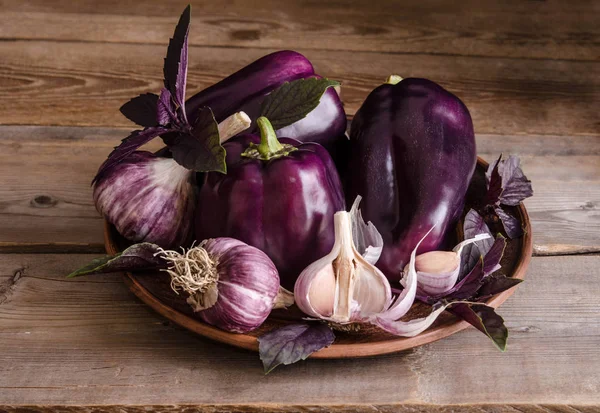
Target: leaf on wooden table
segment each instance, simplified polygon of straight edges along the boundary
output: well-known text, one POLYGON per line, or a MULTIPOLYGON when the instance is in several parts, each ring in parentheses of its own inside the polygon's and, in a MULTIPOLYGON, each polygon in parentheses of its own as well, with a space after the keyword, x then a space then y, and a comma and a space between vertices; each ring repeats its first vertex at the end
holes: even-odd
POLYGON ((298 324, 288 325, 267 333, 258 338, 259 344, 259 353, 264 367, 265 375, 281 364, 288 365, 307 358, 311 354, 332 344, 335 339, 335 335, 328 325, 320 323, 302 324, 298 324))
POLYGON ((141 243, 130 246, 121 253, 111 256, 107 256, 95 259, 87 265, 69 274, 66 278, 73 278, 78 276, 105 273, 110 273, 128 271, 156 270, 157 269, 166 268, 166 262, 156 253, 160 252, 160 248, 156 244, 148 243, 141 243))
POLYGON ((463 303, 458 303, 448 309, 448 311, 466 321, 488 336, 501 351, 505 351, 508 337, 508 330, 504 324, 503 318, 497 314, 493 308, 483 304, 463 303))

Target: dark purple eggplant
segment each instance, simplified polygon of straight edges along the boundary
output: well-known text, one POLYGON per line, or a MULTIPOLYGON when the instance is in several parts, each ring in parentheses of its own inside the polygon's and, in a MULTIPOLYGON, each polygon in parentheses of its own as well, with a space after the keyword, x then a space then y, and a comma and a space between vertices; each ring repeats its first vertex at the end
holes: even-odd
POLYGON ((248 134, 239 136, 224 143, 227 154, 227 175, 211 172, 207 173, 199 197, 196 218, 196 240, 221 237, 232 237, 262 250, 273 260, 279 272, 282 284, 285 288, 292 289, 296 279, 304 268, 330 251, 334 242, 333 214, 345 208, 343 193, 337 172, 329 154, 321 145, 314 143, 302 143, 294 139, 282 138, 278 140, 268 120, 262 116, 257 122, 262 136, 248 134))
POLYGON ((476 165, 476 149, 472 121, 468 110, 461 100, 435 83, 426 79, 410 78, 399 81, 390 77, 389 83, 380 86, 370 93, 352 121, 350 136, 350 155, 347 168, 346 199, 353 200, 358 195, 363 196, 362 206, 364 219, 372 221, 384 238, 384 250, 377 265, 391 281, 399 280, 413 250, 421 238, 435 225, 435 230, 421 243, 417 255, 441 248, 455 229, 455 225, 463 211, 465 195, 476 165))
MULTIPOLYGON (((238 111, 244 111, 254 120, 261 115, 260 111, 262 102, 266 96, 284 83, 300 79, 317 77, 309 60, 301 54, 293 51, 286 50, 273 53, 259 59, 210 87, 196 94, 187 100, 185 104, 188 118, 191 123, 201 107, 210 106, 218 123, 238 111)), ((329 88, 321 98, 318 106, 304 118, 277 131, 277 136, 291 138, 306 142, 317 142, 328 148, 335 144, 336 140, 343 138, 346 128, 346 116, 340 99, 337 93, 333 88, 329 88)))

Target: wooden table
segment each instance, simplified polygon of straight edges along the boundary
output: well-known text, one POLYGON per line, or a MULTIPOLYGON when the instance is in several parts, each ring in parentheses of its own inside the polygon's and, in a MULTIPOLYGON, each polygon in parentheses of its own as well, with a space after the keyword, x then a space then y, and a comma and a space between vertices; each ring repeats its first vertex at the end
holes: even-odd
POLYGON ((0 290, 0 411, 179 411, 184 407, 203 412, 240 411, 281 412, 329 411, 438 412, 600 412, 600 59, 600 2, 520 1, 401 1, 327 2, 315 1, 198 1, 193 6, 188 91, 200 90, 268 52, 288 47, 307 54, 320 73, 343 82, 342 96, 349 114, 354 113, 368 93, 391 73, 431 78, 461 97, 471 110, 476 130, 479 154, 490 161, 501 152, 520 155, 525 172, 534 184, 535 196, 525 202, 533 221, 535 252, 526 281, 500 310, 510 330, 509 350, 503 355, 474 328, 438 342, 398 354, 355 360, 310 360, 264 375, 256 354, 220 346, 170 324, 134 298, 117 275, 65 281, 64 275, 103 252, 101 219, 92 204, 90 181, 101 161, 133 125, 120 115, 117 107, 133 95, 160 89, 166 44, 185 2, 97 0, 29 0, 0 2, 0 290))

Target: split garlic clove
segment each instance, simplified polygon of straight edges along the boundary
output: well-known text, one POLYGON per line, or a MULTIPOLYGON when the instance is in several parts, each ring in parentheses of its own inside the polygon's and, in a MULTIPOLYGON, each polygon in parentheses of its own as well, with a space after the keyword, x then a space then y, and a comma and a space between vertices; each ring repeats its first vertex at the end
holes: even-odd
POLYGON ((443 294, 452 289, 458 280, 460 272, 461 261, 460 257, 463 248, 467 245, 490 237, 490 234, 479 234, 474 237, 460 243, 451 251, 433 251, 422 254, 416 257, 415 266, 418 276, 418 289, 421 294, 434 296, 443 294))
MULTIPOLYGON (((353 208, 354 212, 350 213, 343 211, 338 212, 334 215, 335 237, 335 242, 331 252, 327 255, 308 266, 300 275, 295 285, 294 292, 296 303, 303 312, 310 316, 341 324, 364 321, 387 308, 391 301, 391 288, 383 273, 362 257, 355 247, 353 239, 353 228, 352 217, 360 217, 358 210, 353 208)), ((372 236, 373 230, 366 231, 372 236)), ((361 218, 362 225, 367 226, 361 218)))

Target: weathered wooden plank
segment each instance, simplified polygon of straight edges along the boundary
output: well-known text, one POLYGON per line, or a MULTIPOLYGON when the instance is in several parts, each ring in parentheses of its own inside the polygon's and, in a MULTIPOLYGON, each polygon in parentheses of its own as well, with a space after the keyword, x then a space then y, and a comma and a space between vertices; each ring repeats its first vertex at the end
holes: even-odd
MULTIPOLYGON (((525 2, 516 0, 503 2, 466 1, 455 3, 444 1, 424 2, 418 1, 332 2, 263 0, 259 2, 236 1, 226 2, 193 2, 193 23, 190 39, 191 45, 212 46, 236 46, 266 48, 318 49, 397 53, 417 53, 584 60, 593 60, 600 57, 600 29, 597 23, 600 17, 596 2, 589 1, 576 4, 561 2, 525 2)), ((74 6, 71 2, 58 0, 4 3, 0 9, 0 38, 38 40, 166 44, 184 4, 159 1, 146 1, 143 5, 133 2, 99 1, 83 1, 74 6)))
POLYGON ((38 405, 16 406, 6 406, 0 407, 0 413, 44 413, 48 412, 57 413, 144 413, 150 412, 173 413, 185 412, 204 413, 229 413, 233 412, 246 413, 347 413, 367 412, 388 413, 526 413, 597 413, 596 406, 554 404, 484 404, 462 405, 436 405, 413 403, 404 403, 400 404, 347 404, 329 405, 325 404, 313 405, 288 405, 284 406, 268 404, 236 405, 158 405, 138 406, 126 405, 96 406, 38 405))
MULTIPOLYGON (((93 205, 90 182, 98 166, 126 131, 106 128, 0 126, 0 142, 4 148, 0 155, 0 251, 9 252, 99 252, 103 250, 101 221, 93 205)), ((517 154, 522 157, 525 172, 533 182, 535 196, 525 202, 533 223, 535 252, 546 255, 600 251, 600 224, 597 219, 600 202, 600 138, 591 136, 560 137, 556 136, 515 136, 477 135, 479 154, 490 161, 500 153, 517 154)), ((157 140, 151 147, 155 149, 161 146, 157 140)))
MULTIPOLYGON (((301 50, 312 60, 320 73, 343 82, 342 96, 349 114, 354 113, 370 91, 391 73, 430 78, 456 93, 470 107, 477 133, 492 133, 506 135, 553 134, 570 136, 600 133, 596 108, 600 102, 600 61, 585 62, 544 60, 526 60, 480 57, 452 57, 415 54, 397 54, 312 50, 301 50)), ((117 44, 98 43, 91 47, 87 43, 36 41, 6 41, 0 43, 0 53, 4 57, 0 69, 0 96, 11 103, 5 106, 2 117, 3 124, 75 125, 88 126, 133 127, 118 111, 118 106, 139 93, 160 90, 163 58, 166 49, 164 45, 117 44)), ((192 47, 190 51, 189 94, 211 84, 274 49, 203 47, 192 47)))
POLYGON ((511 332, 508 351, 500 354, 482 334, 471 329, 438 342, 403 353, 373 358, 348 360, 311 360, 279 369, 265 377, 256 354, 237 350, 212 343, 170 325, 135 299, 115 275, 65 280, 63 275, 88 261, 93 255, 15 255, 0 255, 0 284, 9 292, 0 303, 0 406, 35 405, 209 405, 205 411, 223 411, 213 405, 245 406, 266 411, 290 411, 285 405, 298 405, 298 411, 306 411, 305 405, 350 406, 347 410, 365 409, 404 412, 410 406, 416 411, 465 411, 470 404, 501 404, 481 408, 483 412, 544 411, 538 404, 550 405, 546 411, 574 411, 565 406, 600 405, 600 354, 596 351, 600 343, 600 291, 594 275, 600 263, 600 256, 554 257, 533 258, 526 280, 499 311, 504 317, 511 332), (463 406, 437 407, 459 403, 463 406))

